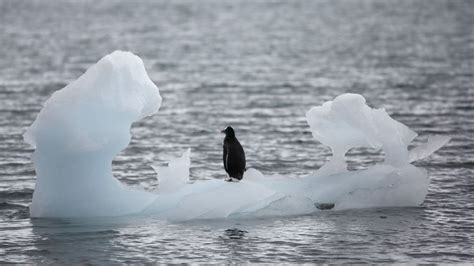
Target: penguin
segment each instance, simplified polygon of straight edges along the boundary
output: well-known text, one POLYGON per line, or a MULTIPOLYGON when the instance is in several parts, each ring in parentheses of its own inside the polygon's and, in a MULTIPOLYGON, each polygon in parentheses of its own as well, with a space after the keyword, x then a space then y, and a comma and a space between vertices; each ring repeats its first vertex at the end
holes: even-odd
POLYGON ((224 180, 229 182, 236 181, 240 181, 243 177, 243 175, 246 169, 246 162, 245 153, 243 148, 236 137, 235 138, 235 133, 232 127, 228 126, 227 128, 221 131, 221 133, 225 133, 225 137, 223 143, 223 161, 225 170, 229 176, 229 177, 224 180))

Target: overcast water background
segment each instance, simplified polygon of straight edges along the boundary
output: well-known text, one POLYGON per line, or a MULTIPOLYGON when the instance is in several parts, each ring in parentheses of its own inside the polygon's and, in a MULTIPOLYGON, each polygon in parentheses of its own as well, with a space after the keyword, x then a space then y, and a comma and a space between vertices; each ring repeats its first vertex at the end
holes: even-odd
MULTIPOLYGON (((0 262, 67 263, 190 262, 283 262, 388 263, 473 262, 474 250, 474 77, 474 2, 441 0, 401 1, 115 1, 28 1, 0 0, 0 262), (78 77, 100 58, 116 49, 130 50, 142 57, 150 76, 160 89, 164 101, 158 114, 134 124, 132 142, 113 162, 115 177, 132 186, 153 189, 158 185, 151 164, 165 164, 168 157, 180 155, 188 146, 192 148, 192 179, 224 178, 220 129, 231 123, 246 150, 249 165, 269 174, 276 173, 299 176, 310 174, 322 165, 330 151, 313 139, 304 117, 306 111, 346 91, 363 94, 371 107, 385 107, 390 115, 420 133, 417 144, 431 134, 451 135, 453 139, 448 145, 429 158, 416 163, 428 169, 431 179, 429 193, 422 207, 339 211, 327 211, 307 216, 250 220, 229 220, 176 223, 141 217, 82 219, 29 219, 28 209, 34 188, 35 174, 30 158, 33 151, 22 139, 22 134, 35 118, 47 97, 78 77)), ((373 150, 355 149, 346 156, 351 169, 362 169, 383 159, 383 155, 373 150)))

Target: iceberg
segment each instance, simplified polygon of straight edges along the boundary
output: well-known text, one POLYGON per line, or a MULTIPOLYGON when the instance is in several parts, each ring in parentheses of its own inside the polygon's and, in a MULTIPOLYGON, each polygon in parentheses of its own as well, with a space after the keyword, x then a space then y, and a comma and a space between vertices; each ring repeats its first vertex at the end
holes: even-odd
POLYGON ((30 211, 31 217, 44 217, 124 215, 135 212, 153 201, 154 196, 149 193, 127 189, 112 175, 112 161, 115 155, 128 145, 131 137, 130 128, 132 123, 156 112, 161 104, 161 97, 158 89, 148 76, 142 61, 139 57, 129 52, 116 51, 104 57, 89 69, 80 77, 62 89, 57 91, 49 98, 33 123, 24 134, 24 140, 36 149, 32 157, 35 167, 37 178, 30 211))
POLYGON ((113 175, 111 167, 114 156, 129 144, 131 124, 158 111, 162 101, 159 90, 147 75, 143 62, 139 57, 129 52, 115 51, 101 59, 76 80, 54 94, 49 98, 33 123, 24 134, 24 140, 35 148, 32 158, 37 176, 30 212, 32 217, 77 217, 135 215, 150 215, 157 218, 182 221, 199 219, 248 218, 310 214, 326 209, 414 206, 419 206, 425 199, 430 182, 426 170, 410 163, 427 157, 449 141, 449 137, 441 136, 430 137, 428 142, 409 151, 408 146, 418 134, 389 116, 384 109, 375 109, 368 106, 363 96, 356 94, 343 94, 333 100, 312 108, 305 115, 315 140, 331 148, 332 156, 329 161, 314 173, 304 177, 289 177, 278 175, 266 176, 255 169, 248 169, 241 182, 227 182, 215 179, 190 181, 189 170, 191 162, 189 148, 181 157, 170 159, 168 166, 154 166, 159 184, 157 191, 147 192, 122 185, 113 175), (345 153, 353 147, 367 147, 384 150, 385 161, 363 170, 348 172, 345 161, 345 153))

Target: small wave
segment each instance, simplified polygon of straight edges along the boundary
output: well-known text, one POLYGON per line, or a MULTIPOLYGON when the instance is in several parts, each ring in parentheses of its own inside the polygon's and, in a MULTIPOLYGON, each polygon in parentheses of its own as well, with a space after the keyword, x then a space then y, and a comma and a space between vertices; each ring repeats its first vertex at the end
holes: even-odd
POLYGON ((28 207, 23 205, 17 204, 6 202, 0 202, 0 210, 18 209, 28 209, 28 207))
POLYGON ((8 202, 0 202, 0 216, 3 216, 9 219, 25 219, 29 218, 29 207, 20 204, 16 204, 8 202))
POLYGON ((29 189, 25 188, 25 189, 18 191, 0 191, 0 199, 6 200, 19 199, 32 199, 33 189, 29 189))

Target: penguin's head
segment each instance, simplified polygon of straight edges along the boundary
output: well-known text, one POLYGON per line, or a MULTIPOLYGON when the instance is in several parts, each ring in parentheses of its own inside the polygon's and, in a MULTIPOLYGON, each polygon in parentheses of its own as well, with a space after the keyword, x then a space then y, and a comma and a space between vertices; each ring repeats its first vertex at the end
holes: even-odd
POLYGON ((223 131, 222 129, 221 133, 225 133, 227 137, 228 136, 231 137, 235 137, 235 134, 233 128, 230 126, 226 127, 223 131))

